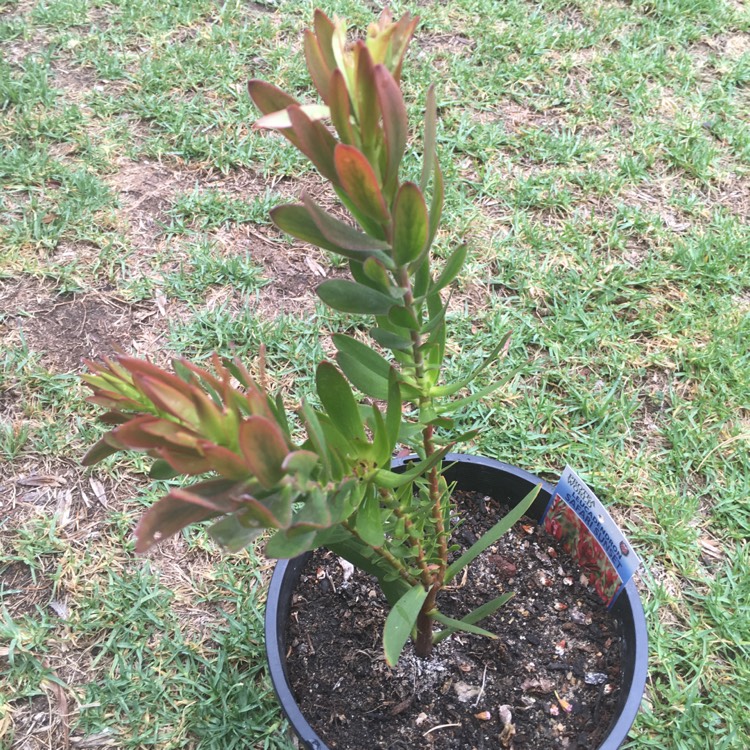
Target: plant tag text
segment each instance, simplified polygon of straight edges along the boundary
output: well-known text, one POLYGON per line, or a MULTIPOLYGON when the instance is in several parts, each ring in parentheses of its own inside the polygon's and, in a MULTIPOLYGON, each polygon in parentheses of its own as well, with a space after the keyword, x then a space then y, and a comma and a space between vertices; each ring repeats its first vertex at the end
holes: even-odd
POLYGON ((540 522, 549 533, 562 542, 565 549, 578 563, 605 604, 610 607, 640 565, 639 559, 623 534, 595 494, 591 490, 570 467, 566 466, 540 522))

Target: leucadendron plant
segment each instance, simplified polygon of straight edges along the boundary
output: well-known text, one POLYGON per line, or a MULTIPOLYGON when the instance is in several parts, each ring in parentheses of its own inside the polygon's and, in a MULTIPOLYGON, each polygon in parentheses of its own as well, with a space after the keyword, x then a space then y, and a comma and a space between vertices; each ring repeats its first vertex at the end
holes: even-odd
POLYGON ((239 550, 266 533, 265 555, 285 559, 322 546, 376 577, 391 607, 383 633, 387 663, 394 665, 411 635, 418 655, 428 657, 434 644, 458 630, 493 636, 476 624, 499 608, 510 595, 494 598, 459 621, 440 613, 440 594, 460 572, 523 514, 533 499, 533 494, 459 557, 449 541, 457 516, 443 472, 443 460, 454 445, 472 436, 453 434, 452 415, 499 387, 501 380, 459 397, 482 370, 496 363, 507 340, 503 339, 465 379, 447 383, 441 378, 446 346, 446 291, 464 266, 467 248, 458 246, 435 274, 430 253, 440 222, 445 187, 436 152, 436 100, 432 87, 427 91, 420 182, 401 181, 401 165, 410 142, 407 112, 400 86, 402 63, 418 20, 406 15, 395 23, 386 11, 363 38, 348 44, 345 24, 316 10, 313 29, 305 32, 304 47, 308 70, 323 103, 302 104, 270 83, 252 79, 248 91, 262 115, 255 126, 280 132, 310 160, 334 192, 348 216, 342 221, 303 193, 300 203, 274 208, 273 223, 288 235, 347 259, 352 279, 325 280, 315 291, 327 306, 352 316, 352 326, 370 318, 369 343, 345 334, 334 334, 335 362, 323 361, 316 368, 317 403, 303 400, 290 420, 280 394, 271 394, 237 359, 214 357, 208 368, 178 358, 169 372, 147 361, 121 355, 92 364, 85 380, 95 393, 89 400, 108 409, 102 420, 113 427, 83 458, 87 465, 125 448, 154 456, 152 477, 196 476, 200 481, 174 488, 145 512, 136 529, 136 550, 142 552, 193 523, 215 518, 208 534, 230 551, 239 550), (391 471, 392 454, 407 447, 416 456, 401 473, 391 471))

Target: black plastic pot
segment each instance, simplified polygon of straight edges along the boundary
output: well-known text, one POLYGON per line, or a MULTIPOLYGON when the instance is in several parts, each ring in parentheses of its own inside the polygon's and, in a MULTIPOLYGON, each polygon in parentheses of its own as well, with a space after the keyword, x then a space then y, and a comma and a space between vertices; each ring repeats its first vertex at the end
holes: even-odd
MULTIPOLYGON (((266 649, 272 683, 283 710, 305 750, 328 750, 325 743, 310 726, 296 704, 286 675, 286 624, 290 611, 293 593, 300 575, 311 553, 290 560, 282 560, 277 563, 270 585, 265 620, 266 649)), ((622 681, 618 708, 607 735, 597 750, 617 750, 625 740, 641 703, 647 676, 647 631, 644 613, 635 585, 631 579, 611 610, 620 623, 623 647, 622 660, 622 681)), ((530 517, 539 519, 544 511, 554 488, 528 472, 491 459, 460 454, 449 454, 444 461, 453 465, 444 473, 449 482, 455 481, 459 489, 480 492, 512 505, 518 502, 537 484, 542 483, 542 490, 528 513, 530 517)), ((394 461, 394 469, 398 470, 408 459, 394 461)))

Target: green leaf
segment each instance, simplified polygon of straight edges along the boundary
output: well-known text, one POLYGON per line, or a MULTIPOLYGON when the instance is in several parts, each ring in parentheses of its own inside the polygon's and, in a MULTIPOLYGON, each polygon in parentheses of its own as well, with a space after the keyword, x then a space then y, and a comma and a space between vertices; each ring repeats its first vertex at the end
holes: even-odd
POLYGON ((316 372, 316 388, 322 404, 335 425, 349 440, 367 441, 356 400, 346 379, 331 362, 323 362, 318 365, 316 372))
POLYGON ((370 487, 362 504, 358 509, 355 524, 355 529, 364 542, 374 547, 381 547, 385 540, 385 536, 382 515, 378 496, 374 487, 370 487))
POLYGON ((294 530, 298 533, 304 530, 309 530, 316 531, 330 527, 332 523, 331 511, 328 505, 328 499, 324 490, 317 488, 307 494, 303 504, 294 515, 290 529, 294 530))
MULTIPOLYGON (((489 616, 503 606, 514 596, 513 592, 507 592, 489 601, 477 608, 461 619, 459 622, 470 625, 474 624, 489 616)), ((436 634, 433 638, 433 642, 435 645, 458 630, 462 629, 455 626, 450 626, 436 634)), ((444 620, 438 620, 445 623, 444 620)))
POLYGON ((450 284, 459 274, 465 262, 467 254, 467 246, 463 243, 451 254, 437 279, 430 289, 431 294, 437 292, 450 284))
POLYGON ((279 428, 267 418, 259 416, 252 416, 247 418, 240 424, 238 437, 241 450, 249 468, 252 473, 264 487, 270 488, 277 484, 283 475, 282 465, 289 451, 285 440, 279 428))
POLYGON ((406 643, 415 625, 422 606, 428 595, 428 591, 419 583, 404 594, 392 608, 386 620, 383 637, 386 661, 389 666, 395 666, 406 643))
POLYGON ((339 351, 336 356, 336 361, 350 382, 358 389, 368 396, 381 400, 387 399, 388 384, 387 380, 374 372, 359 360, 343 351, 339 351))
POLYGON ((447 616, 437 611, 430 613, 431 617, 437 621, 449 627, 450 631, 444 635, 445 631, 442 631, 433 637, 433 642, 437 642, 453 632, 460 630, 466 632, 484 636, 496 640, 498 636, 486 630, 469 623, 465 620, 458 620, 447 616))
MULTIPOLYGON (((320 229, 305 205, 299 204, 288 204, 273 208, 270 212, 271 219, 275 226, 283 232, 298 239, 347 258, 361 261, 378 252, 373 250, 353 249, 343 247, 328 239, 320 229)), ((352 239, 359 240, 367 236, 358 232, 347 225, 343 225, 348 230, 355 232, 358 236, 352 239)))
POLYGON ((350 313, 379 315, 387 313, 395 303, 391 297, 361 284, 345 279, 331 279, 320 284, 315 290, 322 301, 330 307, 338 311, 350 313))
POLYGON ((388 391, 385 424, 388 441, 388 450, 389 454, 393 452, 398 439, 399 431, 402 420, 402 404, 400 388, 397 375, 394 369, 391 369, 388 382, 388 391))
POLYGON ((420 185, 423 192, 426 189, 433 169, 436 155, 437 113, 436 99, 434 85, 430 85, 427 92, 425 110, 424 141, 424 148, 421 178, 420 185))
POLYGON ((313 548, 316 544, 316 532, 295 533, 283 530, 280 530, 270 538, 265 547, 264 552, 267 557, 275 559, 286 559, 295 557, 313 548))
POLYGON ((320 462, 319 457, 316 453, 305 450, 297 450, 288 454, 282 465, 283 470, 288 474, 295 474, 300 476, 305 479, 308 479, 320 462))
POLYGON ((334 153, 334 161, 341 185, 356 207, 370 218, 382 224, 387 224, 390 220, 390 216, 373 168, 363 153, 354 146, 339 143, 336 147, 334 153))
POLYGON ((468 406, 486 397, 510 381, 515 374, 515 371, 510 373, 505 377, 488 385, 465 397, 436 407, 437 414, 447 414, 465 409, 468 406))
POLYGON ((332 467, 331 460, 322 426, 313 408, 303 399, 299 408, 299 413, 302 418, 310 443, 321 462, 323 470, 321 478, 321 482, 327 482, 332 474, 332 467))
MULTIPOLYGON (((305 192, 302 197, 303 203, 319 230, 328 241, 341 248, 353 251, 359 254, 356 258, 361 261, 366 257, 379 251, 390 251, 390 246, 385 242, 362 232, 330 215, 316 204, 305 192)), ((384 252, 378 254, 388 257, 384 252)))
POLYGON ((438 159, 435 156, 434 167, 434 178, 433 191, 429 215, 429 234, 427 246, 431 246, 433 242, 439 227, 444 197, 444 182, 438 159))
POLYGON ((235 553, 245 548, 263 532, 263 528, 256 525, 247 525, 242 522, 241 514, 237 513, 223 518, 210 526, 207 533, 212 538, 228 552, 235 553))
MULTIPOLYGON (((149 478, 157 480, 168 480, 180 475, 168 462, 167 462, 162 459, 156 459, 149 472, 149 478)), ((117 449, 110 449, 113 452, 117 449)))
POLYGON ((500 539, 525 513, 530 507, 541 489, 541 483, 530 491, 508 514, 483 535, 462 555, 447 568, 443 583, 448 584, 455 576, 461 570, 485 550, 500 539))
MULTIPOLYGON (((196 425, 198 421, 195 405, 188 394, 161 379, 144 374, 136 373, 133 379, 151 402, 161 411, 172 415, 182 422, 186 422, 192 426, 196 425)), ((182 387, 186 390, 190 388, 187 384, 182 383, 182 387)), ((173 382, 182 382, 175 378, 173 382)))
POLYGON ((428 232, 428 217, 427 208, 422 194, 417 186, 411 182, 405 182, 400 187, 396 197, 394 206, 393 253, 395 261, 400 265, 406 265, 419 257, 426 244, 428 232))
MULTIPOLYGON (((363 264, 363 270, 368 282, 372 283, 379 289, 385 293, 390 294, 394 289, 385 267, 383 263, 374 257, 368 257, 363 264)), ((404 289, 397 289, 403 295, 404 289)))
POLYGON ((509 331, 503 338, 491 351, 489 355, 466 377, 454 383, 443 386, 433 387, 429 393, 434 397, 448 396, 452 395, 469 384, 490 364, 497 361, 500 352, 506 345, 511 335, 509 331))
POLYGON ((381 355, 365 344, 351 337, 344 334, 335 334, 331 337, 334 345, 338 351, 347 354, 359 361, 364 366, 380 378, 387 382, 392 368, 391 364, 381 355))
POLYGON ((208 441, 198 441, 198 447, 210 464, 212 469, 225 478, 236 480, 246 480, 250 478, 251 471, 242 457, 227 448, 208 441))
MULTIPOLYGON (((91 466, 122 449, 121 447, 116 447, 107 441, 106 436, 102 438, 90 448, 84 456, 81 462, 83 466, 91 466)), ((161 478, 156 476, 153 478, 161 478)), ((177 473, 172 476, 177 476, 177 473)))
POLYGON ((444 457, 450 452, 453 444, 451 443, 434 452, 429 458, 409 464, 409 469, 401 473, 394 472, 385 469, 381 469, 376 472, 373 481, 379 486, 390 489, 396 489, 403 486, 424 475, 434 466, 441 462, 444 457))
POLYGON ((405 338, 382 328, 378 327, 370 328, 369 334, 376 342, 386 349, 401 351, 407 351, 411 349, 412 343, 409 338, 405 338))
POLYGON ((420 326, 418 321, 411 309, 401 306, 393 306, 388 314, 388 318, 394 325, 414 331, 418 331, 420 326))

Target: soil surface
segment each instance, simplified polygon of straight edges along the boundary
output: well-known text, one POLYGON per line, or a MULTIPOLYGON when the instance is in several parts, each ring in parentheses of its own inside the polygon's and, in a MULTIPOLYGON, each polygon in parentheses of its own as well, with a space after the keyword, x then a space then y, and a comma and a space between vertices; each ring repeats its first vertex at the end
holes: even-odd
MULTIPOLYGON (((479 625, 499 635, 498 640, 458 633, 438 644, 429 660, 417 659, 408 643, 396 668, 386 666, 381 641, 387 606, 375 579, 356 570, 352 573, 332 552, 317 550, 300 579, 287 632, 289 678, 303 714, 331 749, 342 750, 409 750, 416 747, 438 750, 488 750, 493 747, 526 750, 592 749, 598 747, 611 722, 619 696, 621 643, 616 623, 568 555, 535 522, 524 519, 471 565, 465 578, 441 596, 439 603, 442 613, 458 619, 486 601, 508 590, 516 593, 509 603, 479 625)), ((508 511, 489 497, 463 493, 459 502, 475 506, 464 524, 454 531, 453 541, 465 548, 508 511)))

